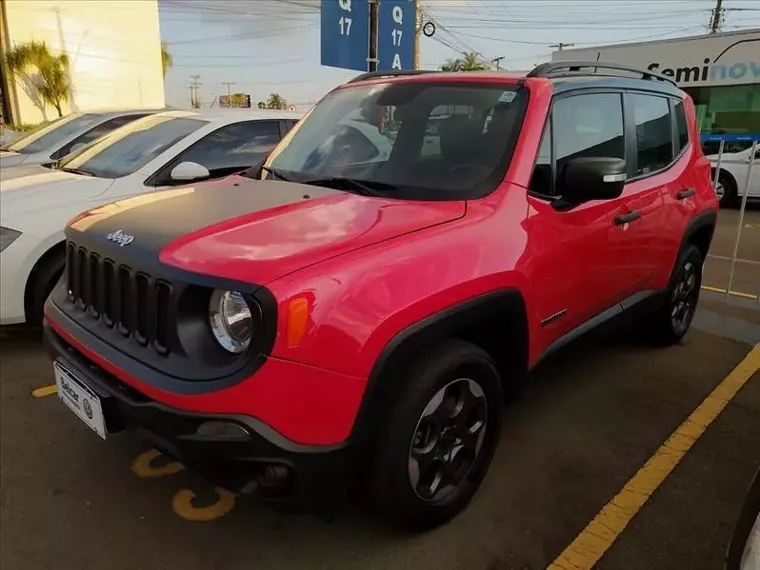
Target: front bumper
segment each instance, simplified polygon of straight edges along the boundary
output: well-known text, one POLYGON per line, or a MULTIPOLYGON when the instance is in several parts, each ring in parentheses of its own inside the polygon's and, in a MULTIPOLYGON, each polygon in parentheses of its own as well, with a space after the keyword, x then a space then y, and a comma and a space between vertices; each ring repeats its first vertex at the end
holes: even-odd
POLYGON ((44 327, 45 345, 52 359, 60 362, 100 397, 109 434, 128 429, 133 430, 163 453, 181 462, 210 481, 237 494, 258 498, 274 504, 284 510, 330 513, 343 501, 354 477, 353 449, 349 446, 309 446, 291 442, 262 422, 248 416, 225 414, 193 413, 172 408, 154 401, 97 366, 67 343, 45 322, 44 327), (210 421, 230 423, 243 429, 235 437, 202 435, 197 434, 198 427, 210 421))

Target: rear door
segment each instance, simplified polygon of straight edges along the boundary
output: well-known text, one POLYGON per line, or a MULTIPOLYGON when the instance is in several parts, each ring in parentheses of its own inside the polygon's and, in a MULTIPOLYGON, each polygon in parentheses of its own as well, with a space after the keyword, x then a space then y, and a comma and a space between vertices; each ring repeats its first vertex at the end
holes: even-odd
POLYGON ((675 137, 675 127, 671 111, 671 100, 667 97, 652 93, 630 92, 625 95, 626 125, 628 136, 628 178, 615 215, 620 216, 635 214, 637 218, 627 226, 616 224, 612 232, 612 238, 617 244, 620 274, 626 276, 621 293, 624 299, 649 288, 659 268, 666 264, 671 247, 662 237, 666 222, 663 196, 666 191, 676 194, 681 190, 686 190, 687 184, 680 180, 677 171, 673 168, 676 157, 683 153, 675 137))

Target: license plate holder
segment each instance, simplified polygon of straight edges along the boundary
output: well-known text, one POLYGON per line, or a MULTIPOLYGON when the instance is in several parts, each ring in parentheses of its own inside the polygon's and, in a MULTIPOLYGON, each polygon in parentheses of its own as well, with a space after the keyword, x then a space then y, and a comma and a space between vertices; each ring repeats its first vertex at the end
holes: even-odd
POLYGON ((94 392, 67 367, 56 360, 53 365, 56 382, 57 392, 60 398, 77 417, 104 440, 107 436, 104 416, 100 397, 94 392))

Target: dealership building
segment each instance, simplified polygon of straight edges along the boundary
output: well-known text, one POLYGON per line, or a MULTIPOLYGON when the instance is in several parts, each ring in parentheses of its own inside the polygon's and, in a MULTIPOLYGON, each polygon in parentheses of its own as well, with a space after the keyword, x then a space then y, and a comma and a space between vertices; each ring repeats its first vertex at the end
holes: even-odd
POLYGON ((715 152, 718 143, 711 141, 719 136, 726 139, 726 151, 735 152, 747 147, 753 137, 760 136, 760 29, 697 36, 670 40, 623 44, 557 51, 552 54, 552 61, 597 61, 623 64, 654 71, 672 78, 694 101, 706 151, 715 152))
MULTIPOLYGON (((159 23, 158 0, 110 0, 98 2, 93 0, 0 0, 0 54, 5 55, 9 50, 33 41, 44 42, 54 55, 67 54, 70 62, 67 69, 68 101, 63 107, 63 112, 116 108, 161 108, 165 104, 159 23)), ((33 124, 57 118, 56 110, 40 98, 34 84, 37 72, 33 67, 20 75, 5 73, 5 66, 0 66, 0 106, 5 123, 33 124)))

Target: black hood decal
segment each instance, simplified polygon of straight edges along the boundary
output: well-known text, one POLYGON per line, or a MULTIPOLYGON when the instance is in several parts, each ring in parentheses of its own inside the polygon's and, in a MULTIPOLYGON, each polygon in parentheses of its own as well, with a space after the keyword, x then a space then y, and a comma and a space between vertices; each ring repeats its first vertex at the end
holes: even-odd
POLYGON ((72 222, 66 231, 67 238, 77 243, 85 244, 90 250, 112 254, 116 257, 157 256, 166 245, 178 238, 189 233, 239 216, 306 200, 319 198, 341 193, 337 190, 279 181, 260 181, 234 177, 224 181, 149 193, 94 209, 84 216, 72 222))

